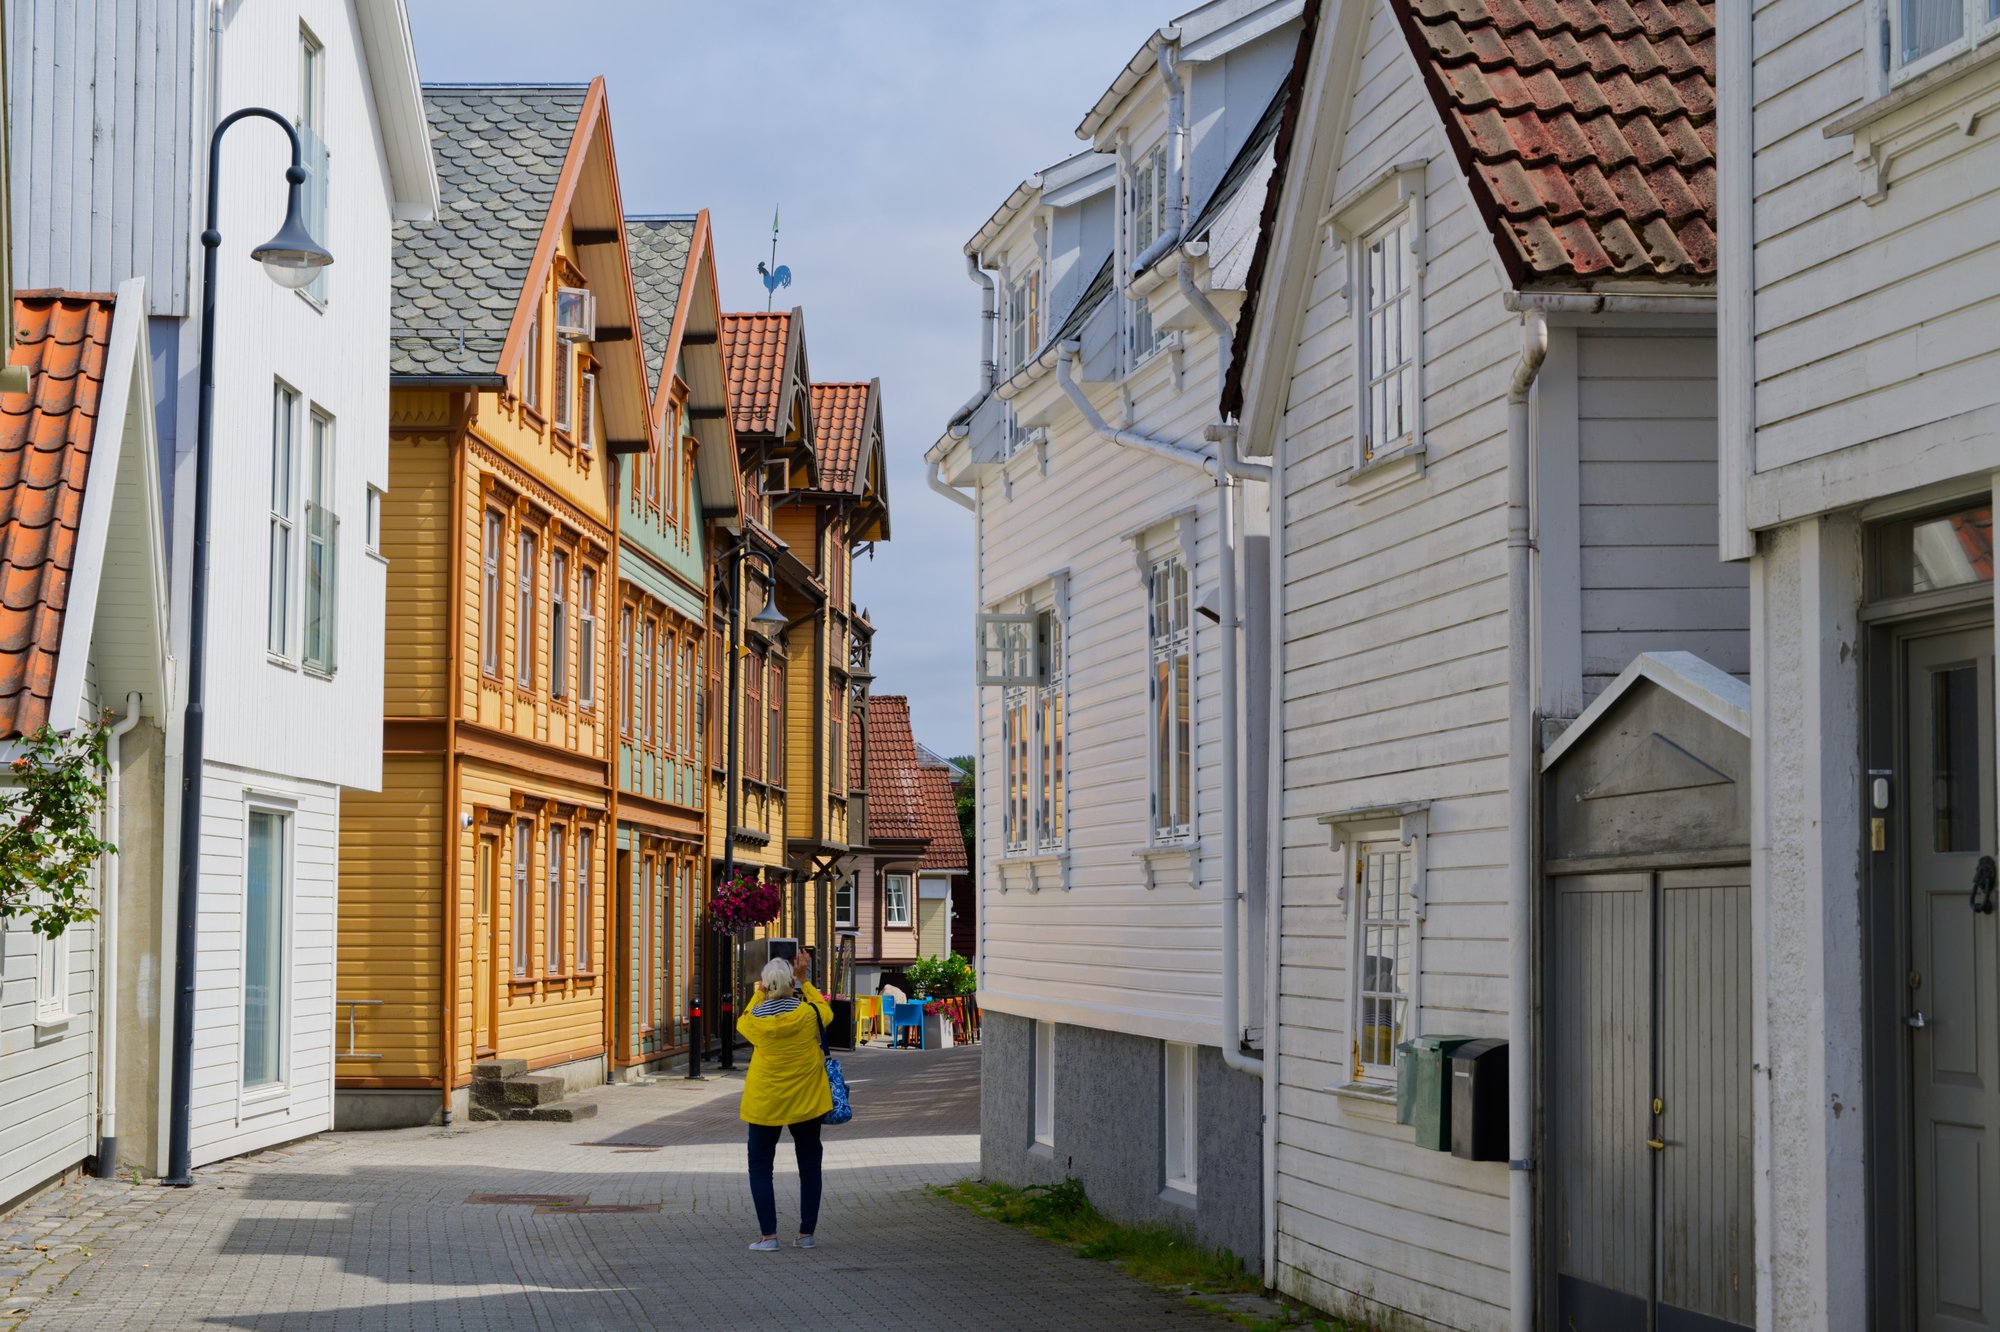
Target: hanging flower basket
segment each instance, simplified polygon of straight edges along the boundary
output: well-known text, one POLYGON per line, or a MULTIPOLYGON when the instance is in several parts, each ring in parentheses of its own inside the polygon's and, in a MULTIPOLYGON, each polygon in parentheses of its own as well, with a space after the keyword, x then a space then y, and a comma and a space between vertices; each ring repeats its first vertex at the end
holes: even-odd
POLYGON ((739 869, 730 880, 718 886, 713 895, 710 911, 712 927, 720 934, 740 934, 776 919, 782 907, 782 893, 779 885, 763 879, 753 870, 739 869))

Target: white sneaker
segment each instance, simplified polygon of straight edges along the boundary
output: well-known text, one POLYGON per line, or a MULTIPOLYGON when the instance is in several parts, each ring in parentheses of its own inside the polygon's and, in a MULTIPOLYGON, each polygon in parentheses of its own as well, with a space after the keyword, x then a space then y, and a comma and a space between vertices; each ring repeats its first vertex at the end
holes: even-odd
POLYGON ((804 1249, 808 1249, 816 1247, 816 1239, 811 1235, 801 1235, 794 1240, 794 1247, 804 1249))
POLYGON ((774 1238, 761 1238, 747 1246, 750 1251, 759 1252, 777 1252, 780 1247, 778 1240, 774 1238))

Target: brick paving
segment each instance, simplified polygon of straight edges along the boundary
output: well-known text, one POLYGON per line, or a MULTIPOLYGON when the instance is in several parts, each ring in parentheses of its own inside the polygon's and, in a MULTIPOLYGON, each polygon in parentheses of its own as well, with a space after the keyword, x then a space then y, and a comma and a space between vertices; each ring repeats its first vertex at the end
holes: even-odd
MULTIPOLYGON (((0 1329, 297 1329, 308 1332, 522 1329, 923 1329, 1223 1329, 1231 1327, 1111 1269, 923 1194, 922 1187, 978 1173, 978 1049, 935 1051, 862 1050, 844 1059, 858 1110, 852 1124, 826 1130, 826 1190, 816 1251, 747 1252, 756 1227, 746 1184, 739 1073, 594 1091, 601 1114, 584 1124, 500 1123, 328 1135, 200 1170, 190 1190, 89 1179, 54 1191, 0 1221, 0 1329), (582 1196, 592 1210, 578 1214, 532 1199, 470 1203, 473 1194, 582 1196)), ((796 1226, 796 1178, 787 1144, 777 1156, 781 1236, 796 1226)))

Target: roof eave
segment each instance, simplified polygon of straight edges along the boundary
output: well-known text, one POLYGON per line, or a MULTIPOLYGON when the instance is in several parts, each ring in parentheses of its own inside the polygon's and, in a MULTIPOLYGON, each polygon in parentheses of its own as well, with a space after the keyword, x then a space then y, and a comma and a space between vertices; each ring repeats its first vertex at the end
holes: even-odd
POLYGON ((441 209, 441 195, 413 39, 404 0, 360 0, 356 6, 366 67, 392 187, 394 217, 408 221, 432 221, 441 209))

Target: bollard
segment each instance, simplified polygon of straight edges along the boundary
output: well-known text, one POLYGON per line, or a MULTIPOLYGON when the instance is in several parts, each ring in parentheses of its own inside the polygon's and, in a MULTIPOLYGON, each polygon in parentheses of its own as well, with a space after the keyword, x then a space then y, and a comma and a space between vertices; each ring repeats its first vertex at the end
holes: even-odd
POLYGON ((720 1065, 724 1070, 734 1070, 733 1049, 734 1037, 733 1014, 733 996, 726 995, 722 998, 719 1025, 719 1034, 721 1046, 720 1065))
POLYGON ((687 1015, 689 1028, 688 1069, 686 1075, 686 1080, 704 1080, 701 1070, 702 1048, 702 1015, 700 1003, 698 999, 692 1003, 687 1015))

